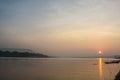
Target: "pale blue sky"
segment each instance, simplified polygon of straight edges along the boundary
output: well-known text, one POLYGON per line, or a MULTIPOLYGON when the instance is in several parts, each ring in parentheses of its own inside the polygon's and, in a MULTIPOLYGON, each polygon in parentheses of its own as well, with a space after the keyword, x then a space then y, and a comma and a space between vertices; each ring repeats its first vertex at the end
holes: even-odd
POLYGON ((105 53, 115 54, 119 53, 120 47, 120 42, 119 44, 120 38, 120 0, 0 0, 0 48, 28 48, 36 51, 45 52, 49 54, 50 55, 66 55, 70 56, 77 55, 77 56, 82 55, 94 55, 99 51, 97 50, 101 50, 105 53))

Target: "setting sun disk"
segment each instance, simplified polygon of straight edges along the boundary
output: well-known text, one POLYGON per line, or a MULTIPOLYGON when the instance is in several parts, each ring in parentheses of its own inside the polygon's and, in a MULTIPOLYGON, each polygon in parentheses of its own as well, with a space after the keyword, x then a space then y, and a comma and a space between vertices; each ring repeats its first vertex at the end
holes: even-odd
POLYGON ((101 54, 102 54, 101 50, 100 49, 98 53, 101 54))

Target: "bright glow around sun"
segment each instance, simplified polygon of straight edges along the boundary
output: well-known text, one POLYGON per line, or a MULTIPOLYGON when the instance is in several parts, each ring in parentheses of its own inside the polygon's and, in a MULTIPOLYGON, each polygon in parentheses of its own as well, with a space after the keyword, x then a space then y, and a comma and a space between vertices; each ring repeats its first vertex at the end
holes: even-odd
POLYGON ((100 49, 98 53, 101 54, 102 54, 101 50, 100 49))

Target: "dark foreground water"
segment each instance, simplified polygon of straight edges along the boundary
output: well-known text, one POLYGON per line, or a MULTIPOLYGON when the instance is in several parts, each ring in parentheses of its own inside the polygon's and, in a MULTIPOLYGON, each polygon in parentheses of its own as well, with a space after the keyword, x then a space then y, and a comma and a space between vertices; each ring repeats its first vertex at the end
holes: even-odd
POLYGON ((107 65, 103 62, 110 59, 94 58, 0 58, 0 80, 113 80, 116 74, 119 70, 120 69, 120 65, 118 64, 111 64, 107 65))

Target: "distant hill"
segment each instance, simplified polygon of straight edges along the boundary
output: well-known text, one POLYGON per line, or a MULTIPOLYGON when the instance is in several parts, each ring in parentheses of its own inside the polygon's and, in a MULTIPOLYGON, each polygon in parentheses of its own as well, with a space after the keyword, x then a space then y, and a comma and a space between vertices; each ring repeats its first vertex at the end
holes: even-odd
POLYGON ((28 52, 30 53, 35 52, 29 49, 27 49, 15 48, 0 48, 0 51, 4 51, 15 52, 13 51, 22 52, 28 52))
POLYGON ((7 50, 3 49, 5 50, 0 50, 0 57, 29 57, 33 58, 31 57, 42 58, 48 58, 50 56, 39 53, 35 53, 30 50, 30 51, 25 50, 27 49, 22 50, 24 49, 19 49, 20 50, 22 51, 18 51, 18 49, 17 50, 10 50, 10 51, 6 49, 7 50))

